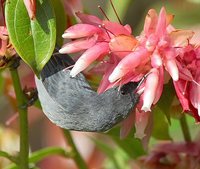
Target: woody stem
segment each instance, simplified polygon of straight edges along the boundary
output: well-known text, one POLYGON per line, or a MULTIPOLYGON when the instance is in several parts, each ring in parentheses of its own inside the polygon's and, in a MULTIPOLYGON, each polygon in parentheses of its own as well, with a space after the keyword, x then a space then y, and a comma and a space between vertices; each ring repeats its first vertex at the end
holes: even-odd
POLYGON ((184 138, 185 141, 187 142, 191 142, 191 136, 187 122, 185 115, 184 113, 183 115, 180 119, 180 123, 182 131, 184 138))

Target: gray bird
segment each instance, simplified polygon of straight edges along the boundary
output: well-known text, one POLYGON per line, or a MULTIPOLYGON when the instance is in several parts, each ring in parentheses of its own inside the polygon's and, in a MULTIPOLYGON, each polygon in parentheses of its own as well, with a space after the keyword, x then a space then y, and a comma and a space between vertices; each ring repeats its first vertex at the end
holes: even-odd
POLYGON ((43 111, 48 118, 54 123, 62 128, 79 131, 94 132, 102 132, 107 131, 127 117, 131 111, 135 106, 138 102, 139 96, 135 91, 139 83, 140 82, 130 82, 122 86, 120 90, 116 87, 110 89, 101 94, 97 94, 97 92, 93 91, 82 73, 80 73, 75 77, 70 77, 70 70, 65 68, 74 65, 74 61, 67 55, 55 53, 50 60, 45 66, 40 75, 40 79, 35 78, 39 98, 43 111))

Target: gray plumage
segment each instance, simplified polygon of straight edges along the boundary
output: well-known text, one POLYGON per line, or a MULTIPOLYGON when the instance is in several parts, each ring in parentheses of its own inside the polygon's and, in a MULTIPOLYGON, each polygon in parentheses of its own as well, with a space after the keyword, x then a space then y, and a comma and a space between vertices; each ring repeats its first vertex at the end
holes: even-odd
POLYGON ((124 119, 128 117, 129 113, 134 107, 138 103, 139 95, 133 92, 139 83, 129 83, 123 86, 121 91, 118 91, 118 87, 112 88, 101 94, 97 94, 96 92, 92 90, 90 86, 86 80, 83 74, 79 73, 75 78, 70 77, 70 70, 63 70, 67 67, 75 63, 73 61, 68 55, 55 54, 45 66, 41 73, 41 79, 36 79, 36 85, 38 90, 38 94, 43 110, 46 115, 52 122, 61 127, 67 129, 80 131, 101 132, 108 130, 118 123, 124 119))

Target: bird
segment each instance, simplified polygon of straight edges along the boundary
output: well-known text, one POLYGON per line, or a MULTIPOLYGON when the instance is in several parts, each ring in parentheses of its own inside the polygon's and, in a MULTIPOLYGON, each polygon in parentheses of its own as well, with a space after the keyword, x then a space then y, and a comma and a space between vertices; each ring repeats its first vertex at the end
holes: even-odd
POLYGON ((89 84, 83 73, 79 73, 77 76, 73 77, 70 76, 70 71, 69 67, 72 67, 75 63, 73 59, 69 55, 65 54, 60 54, 57 49, 52 55, 50 59, 44 67, 40 74, 40 77, 35 77, 36 86, 38 91, 38 95, 41 105, 42 109, 44 113, 53 123, 62 128, 71 130, 87 132, 105 132, 109 130, 122 121, 128 117, 130 113, 135 107, 139 100, 140 96, 136 91, 140 82, 129 82, 126 84, 122 85, 120 89, 116 86, 107 90, 100 94, 93 90, 89 84))

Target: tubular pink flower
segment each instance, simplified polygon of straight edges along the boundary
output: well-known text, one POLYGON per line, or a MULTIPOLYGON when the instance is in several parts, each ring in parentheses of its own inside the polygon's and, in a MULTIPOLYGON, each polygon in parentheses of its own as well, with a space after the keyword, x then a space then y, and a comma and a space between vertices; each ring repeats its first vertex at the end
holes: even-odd
POLYGON ((171 60, 166 60, 165 65, 169 73, 174 81, 177 81, 179 78, 179 73, 176 63, 175 59, 169 59, 171 60))
POLYGON ((96 36, 91 36, 93 37, 84 38, 72 41, 72 42, 67 43, 64 45, 62 47, 59 51, 61 53, 74 53, 79 52, 83 50, 85 50, 89 48, 90 48, 95 45, 96 42, 98 37, 96 36))
POLYGON ((134 136, 137 138, 142 139, 146 136, 145 131, 146 128, 148 124, 149 118, 149 116, 150 112, 140 112, 136 110, 136 116, 135 125, 136 131, 134 136))
POLYGON ((159 37, 161 37, 165 35, 166 31, 167 24, 166 19, 167 16, 166 11, 164 7, 162 7, 160 11, 160 13, 158 18, 157 27, 156 25, 156 30, 155 34, 159 37))
POLYGON ((35 18, 36 14, 36 0, 24 0, 24 3, 26 7, 28 14, 31 20, 33 20, 35 18))
POLYGON ((154 32, 155 32, 157 22, 158 18, 157 12, 153 9, 151 9, 147 12, 149 13, 146 15, 144 27, 144 32, 146 36, 147 34, 147 36, 154 32))
MULTIPOLYGON (((64 45, 60 51, 62 53, 72 53, 84 50, 87 50, 80 58, 77 62, 78 62, 72 70, 71 76, 74 76, 82 70, 86 68, 91 62, 81 58, 85 57, 86 53, 88 56, 88 51, 95 51, 95 46, 99 46, 100 43, 107 44, 105 52, 103 47, 102 53, 100 58, 99 56, 99 48, 96 52, 98 53, 92 60, 93 61, 97 58, 101 60, 108 54, 109 58, 113 56, 116 57, 115 60, 122 58, 128 53, 130 53, 132 49, 137 45, 137 41, 134 37, 130 35, 131 31, 130 26, 126 25, 124 26, 114 22, 106 21, 102 21, 98 18, 94 16, 84 14, 78 11, 77 15, 83 23, 75 25, 67 29, 63 35, 64 38, 76 39, 79 38, 78 40, 75 40, 64 45), (124 43, 120 49, 119 46, 120 43, 124 43), (89 43, 86 41, 89 40, 89 43)), ((103 87, 105 90, 110 84, 107 83, 107 87, 103 87)), ((91 58, 90 56, 86 59, 91 58)))
POLYGON ((149 54, 148 51, 144 48, 140 47, 135 50, 135 51, 131 53, 121 60, 112 73, 109 77, 109 80, 111 83, 122 77, 130 71, 135 70, 133 69, 140 65, 140 63, 141 63, 146 59, 149 54))
POLYGON ((157 50, 155 50, 152 55, 151 59, 151 63, 152 67, 157 68, 161 66, 162 66, 162 60, 161 56, 157 50))
POLYGON ((147 76, 146 80, 144 93, 143 96, 143 105, 141 109, 142 110, 146 111, 144 112, 151 111, 151 106, 154 101, 156 95, 159 79, 159 73, 157 69, 153 68, 151 71, 151 73, 147 76))
POLYGON ((85 37, 94 35, 95 34, 101 32, 101 29, 95 26, 88 24, 77 24, 73 26, 72 26, 66 30, 64 34, 61 36, 64 38, 70 38, 72 39, 85 37))
POLYGON ((82 21, 82 23, 94 25, 98 25, 97 26, 102 24, 102 20, 97 17, 93 15, 83 14, 85 13, 80 12, 76 12, 77 17, 82 21))
POLYGON ((99 57, 103 55, 104 55, 109 52, 109 48, 108 43, 103 42, 95 45, 91 48, 85 51, 77 61, 74 66, 70 73, 71 76, 74 77, 80 72, 90 65, 93 61, 94 61, 99 57))

